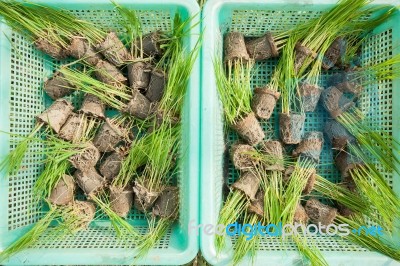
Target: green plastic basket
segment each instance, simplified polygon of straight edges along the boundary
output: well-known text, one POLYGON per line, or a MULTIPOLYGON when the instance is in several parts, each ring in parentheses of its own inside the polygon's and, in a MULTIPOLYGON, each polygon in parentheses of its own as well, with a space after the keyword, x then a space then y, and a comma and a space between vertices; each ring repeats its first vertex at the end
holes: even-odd
MULTIPOLYGON (((43 79, 50 76, 54 70, 53 64, 60 64, 37 50, 23 37, 9 28, 4 23, 0 23, 1 32, 0 37, 0 115, 0 131, 26 135, 33 129, 35 115, 41 112, 49 102, 42 89, 43 79)), ((195 64, 192 72, 186 97, 182 122, 183 128, 182 147, 186 147, 182 152, 177 179, 177 183, 180 189, 180 215, 179 219, 156 246, 142 259, 134 261, 135 264, 162 265, 178 265, 186 263, 193 259, 198 251, 198 237, 194 234, 190 235, 187 229, 190 219, 198 223, 198 176, 199 134, 198 130, 199 118, 199 88, 200 64, 198 60, 195 64)), ((59 240, 51 228, 30 248, 12 257, 6 265, 116 265, 133 264, 134 244, 128 245, 116 237, 108 220, 99 219, 91 223, 88 229, 59 240)), ((33 203, 32 188, 42 169, 39 156, 29 155, 24 159, 21 171, 17 174, 6 177, 4 173, 0 173, 0 250, 2 250, 29 230, 40 218, 33 203)), ((137 11, 145 33, 156 30, 169 31, 172 27, 174 15, 177 11, 184 19, 199 13, 199 8, 195 0, 166 0, 162 1, 154 0, 131 1, 121 0, 117 3, 137 11)), ((98 25, 103 25, 121 32, 117 25, 118 15, 109 0, 68 0, 62 1, 40 0, 35 2, 69 10, 78 16, 91 21, 98 25)), ((142 234, 146 233, 147 221, 144 215, 136 211, 132 211, 127 218, 128 222, 135 225, 142 234)), ((11 142, 13 137, 6 134, 0 134, 0 161, 15 147, 11 142)), ((184 40, 186 45, 193 48, 199 35, 199 26, 194 26, 198 18, 191 21, 191 35, 184 40)), ((31 150, 38 150, 42 148, 41 144, 32 145, 31 150)))
MULTIPOLYGON (((202 70, 201 161, 201 202, 200 213, 202 225, 217 224, 219 212, 223 203, 223 192, 225 184, 231 184, 237 179, 238 175, 231 162, 224 166, 226 147, 238 138, 235 133, 229 132, 226 139, 224 133, 222 107, 218 98, 212 60, 214 56, 222 56, 222 37, 226 31, 238 31, 247 36, 260 36, 267 31, 278 32, 320 15, 322 11, 329 9, 337 1, 331 0, 320 1, 272 0, 267 1, 257 0, 209 0, 203 10, 203 24, 205 28, 205 41, 202 53, 202 70)), ((378 125, 399 140, 400 117, 400 80, 382 82, 365 88, 365 94, 360 100, 360 107, 372 122, 378 125)), ((312 239, 330 265, 399 265, 395 261, 378 253, 369 251, 350 242, 331 237, 317 236, 312 239)), ((363 62, 378 62, 400 52, 400 16, 398 12, 394 17, 374 30, 372 37, 368 39, 363 47, 363 62)), ((279 238, 263 238, 259 245, 255 260, 253 265, 297 265, 301 260, 295 244, 291 241, 287 245, 287 249, 282 249, 279 238)), ((200 234, 201 251, 208 262, 214 265, 230 265, 233 254, 232 244, 235 239, 228 239, 228 247, 221 253, 217 255, 214 246, 214 235, 206 234, 201 229, 200 234)), ((326 140, 317 173, 334 182, 339 181, 339 174, 332 162, 332 152, 326 140)), ((264 86, 269 80, 278 59, 273 59, 256 64, 251 87, 264 86)), ((305 131, 322 130, 329 116, 320 105, 315 112, 306 115, 305 131)), ((399 176, 395 173, 383 173, 386 180, 396 193, 400 194, 399 176)), ((265 130, 275 129, 275 138, 278 126, 277 110, 268 122, 260 122, 265 130)), ((383 4, 399 5, 400 1, 375 1, 374 4, 383 4)), ((321 85, 326 85, 326 80, 332 73, 321 76, 321 85)), ((252 264, 250 257, 246 257, 242 262, 243 265, 252 264)), ((398 230, 394 235, 399 235, 398 230)))

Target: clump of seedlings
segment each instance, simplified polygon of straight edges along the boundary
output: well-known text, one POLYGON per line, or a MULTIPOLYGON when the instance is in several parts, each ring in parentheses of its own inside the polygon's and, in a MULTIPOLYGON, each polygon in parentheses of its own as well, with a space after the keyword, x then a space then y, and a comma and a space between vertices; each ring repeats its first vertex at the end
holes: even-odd
POLYGON ((216 76, 217 87, 224 111, 225 118, 228 125, 234 129, 247 143, 253 146, 258 144, 264 139, 265 135, 251 107, 251 100, 252 94, 250 85, 251 73, 251 69, 253 65, 250 61, 246 63, 236 60, 227 62, 226 67, 225 68, 219 60, 214 60, 214 69, 216 76))
POLYGON ((60 66, 54 65, 55 73, 43 83, 43 89, 54 102, 36 118, 37 124, 28 136, 13 135, 14 139, 20 140, 16 147, 0 164, 1 169, 13 174, 19 171, 25 155, 43 156, 44 169, 35 182, 33 192, 37 203, 47 200, 50 210, 29 232, 0 254, 0 261, 29 246, 48 230, 57 232, 61 237, 87 228, 93 219, 108 217, 110 228, 121 238, 137 245, 137 257, 142 257, 160 240, 179 217, 179 187, 175 184, 181 147, 182 132, 181 119, 190 76, 201 46, 201 37, 191 50, 183 39, 191 34, 193 16, 184 20, 179 14, 174 17, 172 30, 168 33, 157 30, 147 33, 142 32, 141 22, 134 11, 112 2, 120 16, 118 22, 127 31, 117 32, 112 29, 98 27, 91 22, 77 18, 72 13, 35 4, 28 4, 4 0, 0 5, 0 12, 9 26, 32 41, 36 47, 56 59, 64 59, 69 56, 78 60, 60 66), (133 208, 153 216, 149 221, 149 232, 143 236, 127 221, 133 208), (32 143, 39 143, 45 147, 38 152, 27 150, 32 143), (97 206, 102 214, 95 218, 97 206), (112 117, 109 111, 117 111, 112 117))
MULTIPOLYGON (((399 216, 399 199, 383 178, 382 170, 389 173, 397 170, 398 159, 396 155, 398 144, 391 135, 373 124, 374 118, 370 121, 356 100, 360 98, 365 100, 367 96, 364 87, 377 85, 382 81, 388 82, 398 77, 398 55, 379 63, 353 66, 355 61, 359 60, 364 42, 368 41, 371 31, 393 15, 393 9, 387 6, 373 7, 367 6, 368 2, 363 0, 352 1, 340 0, 337 5, 320 16, 278 35, 276 43, 270 31, 258 38, 246 38, 241 32, 229 32, 225 34, 224 46, 224 62, 213 60, 217 88, 222 105, 226 124, 244 140, 236 141, 234 132, 229 132, 229 149, 231 165, 239 172, 239 179, 232 185, 219 214, 218 222, 226 225, 234 222, 256 224, 298 223, 305 226, 311 223, 324 225, 346 223, 356 228, 367 222, 359 217, 367 217, 369 222, 378 223, 391 233, 394 229, 394 218, 399 216), (283 145, 277 141, 252 141, 233 126, 238 116, 244 117, 252 111, 257 119, 271 119, 283 145), (252 75, 238 87, 231 81, 241 81, 240 75, 234 72, 253 65, 253 60, 258 61, 280 56, 267 85, 251 89, 252 75), (322 166, 335 163, 341 175, 341 182, 335 183, 325 178, 320 170, 326 171, 323 167, 319 167, 321 154, 324 159, 322 166), (328 143, 333 150, 332 162, 326 162, 326 153, 321 153, 328 143), (315 131, 320 117, 324 117, 326 110, 332 119, 324 120, 322 126, 323 132, 315 131), (320 112, 319 103, 325 110, 315 121, 305 121, 315 117, 314 113, 320 112), (280 99, 279 116, 273 115, 278 101, 280 99), (319 200, 320 196, 330 199, 331 205, 319 200), (312 130, 304 130, 309 124, 312 130), (326 82, 325 73, 330 77, 326 82), (250 109, 247 104, 251 98, 250 109)), ((313 265, 328 265, 321 253, 317 243, 312 241, 301 230, 292 239, 302 256, 313 265)), ((391 243, 365 235, 357 236, 351 234, 347 239, 372 250, 376 250, 398 260, 399 255, 391 243)), ((238 264, 247 253, 254 260, 260 239, 257 235, 248 241, 245 236, 239 236, 233 243, 233 264, 238 264)), ((226 245, 227 239, 223 236, 216 235, 215 246, 219 254, 226 245)))

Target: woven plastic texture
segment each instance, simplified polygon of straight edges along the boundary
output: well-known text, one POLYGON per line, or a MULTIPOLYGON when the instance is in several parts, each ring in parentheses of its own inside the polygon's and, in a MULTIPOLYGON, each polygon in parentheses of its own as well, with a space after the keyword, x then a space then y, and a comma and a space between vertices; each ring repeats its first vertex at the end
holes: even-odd
MULTIPOLYGON (((199 83, 200 70, 198 61, 194 66, 184 106, 182 147, 187 147, 181 156, 179 170, 176 182, 180 189, 180 218, 145 258, 133 261, 135 244, 118 238, 110 228, 110 222, 100 214, 87 230, 60 239, 50 228, 32 247, 10 259, 6 264, 13 265, 44 265, 49 264, 68 265, 121 265, 125 264, 168 265, 175 265, 187 263, 197 254, 198 248, 197 235, 188 235, 187 226, 190 220, 197 222, 198 216, 198 164, 198 132, 189 125, 198 123, 199 83)), ((36 115, 45 109, 51 102, 42 89, 44 79, 52 74, 58 66, 69 61, 56 61, 35 49, 30 41, 1 23, 0 54, 2 59, 0 88, 1 112, 0 130, 14 134, 28 135, 33 128, 36 115)), ((31 153, 24 158, 21 171, 17 174, 6 177, 2 172, 0 178, 0 251, 17 239, 40 219, 40 206, 35 206, 32 195, 32 188, 43 167, 40 162, 41 158, 31 153)), ((131 3, 127 1, 117 1, 125 6, 136 10, 145 33, 158 30, 165 31, 171 30, 176 11, 185 19, 199 12, 197 2, 189 0, 176 2, 171 0, 160 2, 154 0, 131 3)), ((52 5, 57 8, 64 8, 83 19, 90 21, 122 33, 123 28, 117 27, 119 18, 111 3, 106 0, 97 1, 95 5, 90 1, 77 1, 72 0, 59 3, 55 1, 36 1, 43 4, 52 5)), ((141 234, 147 233, 147 218, 140 212, 132 210, 127 217, 128 222, 135 225, 141 234)), ((18 139, 12 135, 2 134, 0 138, 0 160, 10 151, 14 149, 18 139)), ((192 27, 191 37, 185 38, 185 45, 193 48, 198 34, 199 27, 192 27)), ((42 149, 40 144, 31 145, 30 151, 42 149)), ((81 98, 73 97, 75 106, 79 106, 81 98)))
MULTIPOLYGON (((203 13, 204 24, 206 29, 205 38, 212 41, 206 43, 203 48, 202 65, 202 142, 201 224, 216 224, 225 195, 226 187, 231 184, 238 178, 239 172, 235 169, 227 154, 227 147, 239 138, 234 131, 224 132, 222 108, 218 98, 212 64, 212 58, 217 55, 222 56, 222 37, 226 31, 238 31, 247 36, 261 36, 267 31, 278 33, 320 15, 322 11, 332 6, 335 1, 326 1, 322 4, 312 1, 300 4, 293 1, 239 1, 225 1, 211 0, 207 4, 203 13)), ((392 81, 388 80, 366 86, 358 105, 366 115, 371 126, 377 127, 391 134, 397 132, 393 129, 398 127, 398 122, 392 118, 396 115, 396 104, 392 100, 399 96, 393 88, 399 87, 398 80, 392 81)), ((330 265, 357 265, 367 261, 372 265, 380 265, 385 262, 394 263, 390 259, 338 238, 317 235, 309 238, 323 253, 330 265)), ((375 29, 363 46, 361 60, 363 64, 380 62, 399 52, 400 26, 395 23, 400 18, 398 13, 394 18, 375 29)), ((300 260, 294 243, 289 241, 283 250, 278 238, 263 238, 260 242, 254 265, 293 265, 300 260)), ((206 259, 214 265, 226 265, 232 257, 230 246, 237 238, 232 238, 226 250, 217 256, 214 246, 214 236, 202 233, 201 238, 201 249, 206 259)), ((339 182, 340 174, 332 162, 332 152, 329 143, 325 141, 317 173, 333 182, 339 182)), ((255 64, 251 83, 252 89, 268 84, 277 61, 275 58, 255 64)), ((305 131, 322 131, 329 115, 319 104, 315 112, 306 114, 305 131)), ((280 108, 279 103, 269 121, 260 121, 267 138, 278 139, 278 114, 280 108)), ((386 172, 378 165, 389 185, 398 193, 400 186, 397 174, 386 172)), ((322 75, 319 82, 321 86, 326 88, 328 78, 335 72, 327 72, 322 75)), ((250 258, 244 258, 243 265, 251 264, 250 258)), ((396 5, 396 1, 384 3, 396 5)))

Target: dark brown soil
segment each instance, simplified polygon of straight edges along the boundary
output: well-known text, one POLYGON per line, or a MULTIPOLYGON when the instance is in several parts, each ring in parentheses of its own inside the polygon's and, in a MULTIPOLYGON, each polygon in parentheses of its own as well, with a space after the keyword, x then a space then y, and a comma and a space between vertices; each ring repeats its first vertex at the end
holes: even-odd
POLYGON ((331 144, 333 149, 341 151, 344 151, 349 143, 355 143, 356 141, 355 137, 348 131, 345 127, 335 120, 332 119, 327 121, 324 128, 324 132, 331 144))
POLYGON ((260 181, 256 175, 255 175, 250 171, 244 171, 246 172, 242 172, 238 180, 233 184, 232 183, 232 188, 237 189, 241 191, 251 200, 255 200, 255 196, 259 188, 260 181))
POLYGON ((305 82, 300 84, 299 88, 299 92, 302 99, 302 101, 304 112, 314 112, 319 100, 322 90, 322 88, 317 85, 315 85, 308 83, 305 82))
POLYGON ((132 93, 132 97, 128 104, 127 105, 123 110, 123 112, 125 112, 140 119, 146 119, 151 113, 153 108, 151 102, 142 94, 141 94, 139 90, 133 88, 132 93))
POLYGON ((246 46, 248 53, 250 57, 251 58, 257 61, 264 60, 274 57, 277 57, 279 54, 278 49, 274 41, 274 39, 271 32, 267 32, 264 36, 254 39, 250 40, 246 42, 246 46))
POLYGON ((309 217, 311 222, 315 224, 321 223, 322 225, 327 226, 333 223, 336 217, 337 213, 337 209, 324 204, 318 201, 317 199, 312 198, 308 200, 307 201, 305 207, 306 213, 307 213, 309 217))
POLYGON ((128 71, 128 77, 130 85, 131 88, 136 89, 144 89, 148 87, 149 85, 151 73, 151 66, 145 62, 139 61, 140 62, 135 62, 130 64, 129 63, 127 67, 128 71))
POLYGON ((74 199, 75 185, 75 183, 73 177, 69 175, 64 174, 57 183, 53 189, 48 199, 50 203, 57 205, 66 205, 72 203, 74 199))
POLYGON ((303 206, 299 203, 298 204, 295 210, 293 222, 296 223, 298 223, 306 225, 308 224, 309 218, 306 212, 306 211, 303 206))
POLYGON ((100 174, 106 178, 109 182, 113 180, 119 173, 121 168, 122 161, 124 157, 120 152, 116 151, 112 153, 100 164, 99 170, 100 174))
MULTIPOLYGON (((355 212, 349 208, 344 205, 340 203, 337 203, 337 207, 340 214, 345 217, 351 217, 355 212)), ((349 185, 345 183, 340 183, 339 186, 355 193, 354 197, 359 197, 353 189, 352 185, 349 185)), ((354 185, 355 187, 355 184, 354 185)))
POLYGON ((68 49, 70 55, 75 58, 77 59, 81 59, 88 64, 94 66, 96 66, 99 60, 103 59, 102 58, 101 54, 97 52, 93 46, 89 44, 89 42, 86 38, 79 36, 74 36, 71 40, 70 45, 68 49))
POLYGON ((338 153, 338 154, 335 158, 335 163, 337 167, 341 173, 342 178, 345 178, 351 175, 350 171, 358 167, 362 167, 364 164, 361 159, 357 157, 352 155, 345 151, 343 151, 338 153))
POLYGON ((257 215, 261 218, 265 217, 264 216, 264 195, 265 195, 264 191, 260 190, 256 193, 255 200, 251 201, 251 203, 249 206, 248 211, 257 215))
POLYGON ((108 62, 103 60, 99 60, 95 67, 96 71, 95 70, 95 75, 98 80, 106 84, 113 86, 120 87, 124 85, 128 85, 127 79, 119 69, 114 65, 108 62))
POLYGON ((268 140, 261 143, 261 152, 267 155, 276 159, 276 163, 267 166, 266 168, 267 170, 276 171, 283 171, 285 170, 283 162, 283 147, 281 142, 279 141, 268 140))
POLYGON ((78 217, 81 227, 82 228, 77 228, 77 230, 82 229, 86 229, 94 218, 96 213, 96 209, 95 205, 91 202, 85 201, 75 201, 73 207, 74 205, 74 209, 75 213, 78 217))
POLYGON ((85 126, 87 118, 84 114, 80 114, 72 113, 62 127, 58 134, 59 137, 65 140, 70 141, 74 143, 80 140, 81 139, 85 129, 85 126))
POLYGON ((308 48, 304 46, 299 43, 297 43, 295 47, 295 72, 298 73, 298 72, 301 68, 305 62, 307 58, 310 58, 315 59, 317 55, 317 54, 308 48))
POLYGON ((312 160, 316 163, 318 164, 320 159, 320 155, 323 147, 324 137, 323 138, 323 133, 318 131, 310 131, 312 132, 307 132, 304 136, 302 140, 299 144, 293 151, 292 155, 295 157, 302 156, 312 160))
POLYGON ((230 152, 230 156, 234 166, 236 169, 241 170, 252 168, 257 164, 257 159, 253 157, 251 153, 255 154, 257 151, 251 146, 246 144, 236 143, 231 147, 230 152))
POLYGON ((124 140, 127 135, 127 134, 126 130, 113 124, 112 121, 106 118, 105 122, 103 124, 98 131, 93 141, 94 146, 96 146, 99 151, 102 152, 108 152, 113 151, 116 146, 121 142, 124 140))
POLYGON ((126 61, 132 60, 132 58, 128 50, 120 40, 115 32, 112 31, 108 33, 103 42, 97 45, 96 49, 103 54, 106 59, 111 63, 116 66, 119 66, 124 64, 128 62, 126 61))
POLYGON ((153 215, 168 219, 173 220, 177 219, 179 215, 179 191, 178 187, 172 186, 167 186, 169 187, 165 187, 155 202, 152 211, 153 215))
POLYGON ((74 90, 70 89, 70 88, 74 86, 68 82, 63 76, 60 72, 56 72, 52 77, 44 82, 44 91, 54 100, 67 96, 73 93, 74 90))
POLYGON ((284 173, 282 177, 283 179, 283 183, 287 184, 290 181, 292 173, 294 172, 295 168, 292 164, 291 166, 286 167, 284 171, 284 173))
POLYGON ((290 114, 280 113, 279 118, 279 126, 281 140, 286 144, 297 144, 301 141, 304 129, 305 115, 303 114, 290 114))
POLYGON ((225 62, 232 61, 240 60, 244 63, 248 61, 250 58, 246 48, 244 37, 242 33, 236 32, 230 32, 226 34, 224 42, 224 46, 225 62))
POLYGON ((280 93, 276 91, 272 90, 267 86, 266 87, 260 88, 256 88, 254 91, 254 95, 252 99, 252 104, 251 102, 252 109, 256 116, 261 119, 269 119, 273 112, 275 108, 277 102, 280 96, 280 93))
POLYGON ((332 118, 336 118, 349 109, 354 106, 354 102, 344 96, 342 92, 335 87, 330 87, 328 88, 323 90, 321 97, 322 104, 327 111, 328 111, 332 118))
POLYGON ((120 187, 110 186, 110 206, 113 211, 119 216, 125 218, 128 214, 132 206, 133 202, 134 194, 132 188, 128 186, 124 188, 120 187))
POLYGON ((353 71, 346 71, 339 73, 335 74, 329 79, 329 83, 330 85, 335 87, 344 93, 349 93, 353 94, 358 97, 361 93, 363 89, 362 85, 353 80, 356 76, 357 78, 358 73, 353 71))
POLYGON ((142 185, 137 182, 135 182, 135 186, 133 188, 134 194, 135 192, 134 204, 135 208, 143 212, 148 212, 153 206, 155 202, 159 196, 161 192, 159 191, 149 191, 146 187, 142 185))
POLYGON ((106 184, 106 180, 100 175, 97 172, 95 168, 89 168, 84 171, 78 170, 75 171, 74 175, 76 182, 78 185, 83 191, 85 195, 89 198, 96 195, 103 190, 106 184))
POLYGON ((54 44, 48 41, 48 40, 49 39, 40 37, 41 38, 36 39, 34 43, 37 49, 47 54, 55 59, 60 60, 64 59, 68 57, 68 51, 61 46, 61 44, 54 44))
POLYGON ((167 80, 167 75, 162 70, 158 69, 154 69, 151 73, 151 76, 148 88, 147 88, 145 96, 152 102, 159 102, 161 99, 163 95, 167 80))
POLYGON ((82 171, 86 171, 89 169, 93 168, 97 163, 100 158, 100 153, 98 149, 90 142, 87 142, 86 148, 81 152, 74 155, 70 157, 69 161, 70 161, 73 167, 82 171))
POLYGON ((86 94, 84 98, 83 102, 81 106, 80 111, 81 112, 87 116, 104 119, 105 117, 105 104, 97 97, 91 94, 86 94))
POLYGON ((42 113, 37 116, 36 119, 39 123, 43 123, 49 126, 55 133, 59 133, 59 132, 61 128, 67 120, 74 108, 71 102, 64 99, 58 99, 47 109, 42 113))
POLYGON ((162 54, 162 51, 160 46, 161 42, 160 41, 161 36, 159 31, 155 31, 150 33, 143 36, 142 41, 142 46, 140 45, 140 41, 136 41, 136 46, 140 49, 141 46, 143 53, 146 57, 154 56, 162 54))
POLYGON ((253 146, 257 145, 259 143, 264 139, 265 135, 262 128, 261 127, 253 112, 249 113, 247 116, 240 120, 235 123, 232 127, 247 143, 253 146))
POLYGON ((338 61, 343 51, 342 52, 343 44, 342 46, 343 41, 344 41, 342 37, 337 37, 325 53, 322 63, 322 68, 326 70, 327 70, 333 67, 338 61))

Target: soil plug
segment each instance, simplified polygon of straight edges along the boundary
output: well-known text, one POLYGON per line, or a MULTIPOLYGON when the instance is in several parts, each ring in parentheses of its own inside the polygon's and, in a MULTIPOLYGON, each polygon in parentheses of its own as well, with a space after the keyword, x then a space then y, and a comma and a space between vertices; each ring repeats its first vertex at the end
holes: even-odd
POLYGON ((141 44, 139 39, 136 42, 136 46, 140 48, 141 46, 143 54, 147 57, 150 57, 162 54, 162 50, 160 46, 161 42, 160 43, 161 36, 160 31, 156 31, 150 33, 143 36, 141 44))
MULTIPOLYGON (((355 212, 350 208, 345 205, 338 202, 336 203, 337 207, 340 214, 341 215, 345 217, 351 217, 355 212)), ((349 185, 345 183, 338 184, 338 186, 340 186, 344 189, 346 189, 354 193, 354 197, 358 197, 360 196, 356 194, 355 187, 352 187, 352 185, 349 185)), ((356 186, 355 185, 354 181, 352 181, 354 186, 356 186)))
POLYGON ((353 94, 357 97, 360 95, 363 90, 363 86, 361 84, 357 83, 357 78, 355 78, 357 74, 357 73, 350 71, 345 71, 347 72, 342 72, 334 74, 328 81, 328 85, 336 87, 339 90, 344 93, 349 93, 353 94))
POLYGON ((344 96, 342 92, 335 87, 330 87, 328 88, 323 90, 321 97, 322 104, 327 111, 328 111, 332 118, 336 118, 354 106, 354 102, 351 101, 351 100, 344 96))
POLYGON ((99 173, 109 181, 112 181, 119 174, 124 156, 120 151, 115 151, 109 155, 101 164, 99 168, 99 173))
POLYGON ((317 85, 314 85, 307 82, 304 82, 300 84, 299 89, 299 93, 302 100, 303 108, 304 112, 314 112, 319 100, 321 93, 323 89, 317 85))
POLYGON ((91 94, 85 94, 85 96, 80 109, 79 111, 86 115, 87 116, 104 119, 105 117, 105 105, 98 97, 91 94))
POLYGON ((84 134, 85 130, 87 117, 83 114, 80 114, 72 113, 67 120, 63 126, 58 134, 59 137, 65 140, 70 141, 74 143, 82 138, 83 133, 84 134))
POLYGON ((58 99, 47 109, 42 113, 37 116, 36 118, 39 123, 43 123, 49 126, 54 132, 59 133, 59 132, 61 128, 67 120, 71 113, 74 108, 71 102, 64 99, 58 99))
POLYGON ((173 220, 177 219, 179 214, 179 191, 178 187, 172 186, 168 186, 163 189, 163 190, 155 202, 152 211, 153 215, 157 216, 161 218, 167 218, 173 220))
POLYGON ((264 216, 264 195, 265 195, 264 191, 260 190, 256 193, 255 200, 251 201, 251 203, 249 206, 248 211, 257 215, 261 218, 265 217, 264 216))
POLYGON ((110 189, 110 206, 113 211, 119 216, 122 217, 126 217, 128 214, 132 206, 133 202, 133 196, 134 196, 132 188, 129 186, 124 187, 126 188, 111 186, 110 189))
POLYGON ((86 171, 77 170, 74 174, 75 179, 78 185, 83 191, 85 195, 89 198, 96 195, 103 190, 106 185, 106 180, 100 175, 99 175, 94 167, 90 168, 85 170, 86 171))
POLYGON ((303 114, 296 114, 292 113, 288 114, 284 113, 280 113, 279 120, 279 124, 280 136, 284 144, 298 144, 301 140, 304 130, 305 115, 303 114))
POLYGON ((149 85, 151 73, 151 66, 147 64, 144 62, 138 61, 140 62, 134 62, 130 64, 129 63, 127 67, 128 71, 128 77, 130 85, 131 88, 136 89, 144 89, 148 87, 149 85))
POLYGON ((151 113, 152 109, 152 105, 150 101, 142 94, 141 94, 139 90, 133 88, 132 93, 132 97, 127 105, 123 110, 123 112, 125 112, 140 119, 146 119, 151 113))
POLYGON ((159 196, 161 192, 159 191, 151 191, 145 187, 147 186, 139 184, 141 183, 135 182, 135 186, 133 188, 134 194, 135 192, 134 204, 135 208, 143 212, 146 212, 150 210, 159 196))
POLYGON ((94 168, 100 158, 100 153, 98 149, 90 142, 87 142, 87 147, 81 152, 74 155, 69 158, 69 160, 74 168, 75 168, 82 171, 86 171, 89 169, 94 168))
POLYGON ((260 88, 255 88, 254 91, 254 95, 252 99, 251 106, 253 111, 258 118, 263 119, 269 119, 273 112, 275 108, 277 102, 280 96, 280 93, 271 89, 267 86, 260 88))
POLYGON ((51 192, 51 193, 48 199, 50 203, 54 204, 55 205, 66 205, 73 202, 74 198, 75 187, 75 183, 73 177, 69 175, 64 174, 59 180, 56 185, 51 192))
POLYGON ((364 162, 358 157, 354 155, 353 155, 346 151, 341 151, 335 158, 335 163, 341 174, 342 178, 346 178, 350 176, 351 175, 350 171, 356 168, 364 166, 364 162))
POLYGON ((95 67, 96 68, 95 75, 98 80, 106 84, 117 87, 121 87, 123 85, 127 85, 127 79, 119 69, 115 66, 108 62, 103 60, 99 60, 95 67))
POLYGON ((44 82, 44 91, 54 100, 58 100, 56 99, 62 98, 69 95, 73 93, 73 90, 69 88, 74 86, 68 82, 63 76, 60 72, 56 72, 52 77, 44 82))
POLYGON ((112 120, 106 118, 105 122, 102 125, 94 138, 93 143, 97 148, 100 152, 108 152, 113 151, 116 146, 125 139, 128 134, 124 128, 113 124, 112 120))
POLYGON ((230 32, 226 34, 224 43, 225 63, 229 62, 230 61, 240 61, 244 63, 248 61, 249 61, 250 58, 246 48, 246 46, 243 34, 238 32, 230 32))
POLYGON ((250 57, 256 61, 265 60, 273 57, 277 57, 279 55, 278 48, 275 43, 274 39, 271 32, 267 32, 264 36, 254 39, 247 41, 246 44, 247 51, 250 57))
POLYGON ((232 126, 235 131, 248 143, 253 146, 257 145, 259 143, 264 139, 265 135, 262 128, 261 127, 253 112, 251 112, 246 116, 238 121, 232 126))
POLYGON ((159 102, 161 99, 163 95, 164 91, 166 85, 167 77, 166 73, 159 69, 155 69, 151 72, 151 76, 150 80, 145 96, 152 102, 159 102))
POLYGON ((103 42, 97 45, 96 49, 103 54, 106 59, 111 63, 116 66, 119 66, 124 64, 128 61, 132 59, 132 58, 128 50, 120 40, 115 32, 111 31, 106 36, 103 42))
MULTIPOLYGON (((303 176, 303 178, 307 179, 307 181, 302 191, 302 195, 306 195, 310 193, 314 188, 314 187, 316 180, 316 170, 314 169, 304 169, 303 176)), ((290 181, 292 177, 292 175, 295 170, 295 166, 290 166, 285 169, 283 177, 283 182, 287 185, 290 181)))
POLYGON ((232 146, 230 150, 230 156, 234 166, 236 169, 241 170, 247 169, 255 167, 257 163, 257 159, 252 156, 257 152, 252 146, 245 144, 237 143, 233 145, 232 146))
POLYGON ((87 201, 75 201, 73 205, 74 213, 78 219, 78 220, 80 227, 75 229, 78 230, 82 230, 88 228, 88 227, 90 223, 94 218, 96 213, 96 209, 95 205, 91 202, 87 201))
POLYGON ((333 149, 341 151, 346 149, 348 143, 355 143, 356 141, 355 137, 341 124, 335 120, 331 119, 326 122, 324 129, 324 132, 331 144, 333 149))
POLYGON ((44 37, 38 37, 34 42, 35 45, 37 49, 49 55, 55 59, 60 60, 66 59, 68 56, 68 52, 66 49, 65 50, 61 44, 52 42, 48 38, 44 37))
POLYGON ((293 151, 292 155, 296 157, 300 156, 305 157, 312 160, 317 164, 318 164, 320 159, 320 155, 322 150, 324 138, 323 137, 323 133, 318 131, 310 131, 312 132, 307 132, 304 136, 302 140, 299 144, 293 151))
POLYGON ((95 48, 92 46, 86 38, 79 36, 74 36, 71 40, 70 45, 68 49, 70 55, 75 58, 77 59, 81 59, 88 64, 94 66, 96 66, 98 62, 102 59, 102 57, 100 53, 96 52, 95 48))
POLYGON ((309 216, 308 216, 304 207, 299 203, 298 203, 295 210, 293 222, 302 224, 307 225, 309 220, 309 216))
POLYGON ((276 159, 275 163, 271 165, 266 165, 265 168, 266 170, 275 171, 283 171, 285 170, 284 166, 283 149, 282 143, 279 141, 275 141, 270 140, 262 142, 261 147, 261 152, 271 157, 276 159))
POLYGON ((242 173, 238 180, 233 184, 232 183, 232 188, 242 191, 250 200, 255 200, 255 196, 259 188, 260 182, 260 181, 256 175, 254 175, 251 171, 247 171, 243 173, 242 173))
POLYGON ((313 198, 307 200, 305 207, 306 212, 309 217, 311 222, 315 224, 317 224, 321 223, 321 225, 327 226, 333 223, 336 217, 337 213, 337 209, 334 208, 324 204, 313 198))
POLYGON ((315 59, 317 55, 316 53, 305 46, 304 46, 299 43, 298 42, 295 46, 295 72, 298 73, 299 71, 303 66, 307 58, 315 59))
POLYGON ((327 70, 333 67, 338 61, 343 54, 346 46, 346 42, 345 41, 342 37, 337 37, 327 50, 324 55, 322 62, 322 68, 326 70, 327 70))

